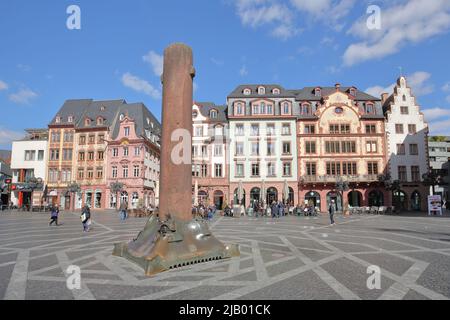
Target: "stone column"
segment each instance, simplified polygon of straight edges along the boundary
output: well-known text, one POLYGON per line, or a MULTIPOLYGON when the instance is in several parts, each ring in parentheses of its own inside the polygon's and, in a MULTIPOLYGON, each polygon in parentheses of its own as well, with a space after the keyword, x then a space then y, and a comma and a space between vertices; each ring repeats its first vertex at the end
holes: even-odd
POLYGON ((160 218, 165 221, 168 215, 181 220, 187 221, 192 219, 191 209, 192 195, 191 150, 192 124, 193 86, 193 78, 195 74, 193 66, 193 57, 191 48, 183 44, 173 44, 164 51, 164 71, 162 76, 163 88, 162 127, 161 154, 160 195, 160 218), (184 141, 180 140, 172 141, 172 135, 178 132, 184 132, 189 134, 183 136, 184 141), (182 153, 175 152, 182 145, 182 153), (181 159, 186 159, 181 163, 173 163, 181 159), (173 152, 177 155, 177 159, 172 159, 173 152))

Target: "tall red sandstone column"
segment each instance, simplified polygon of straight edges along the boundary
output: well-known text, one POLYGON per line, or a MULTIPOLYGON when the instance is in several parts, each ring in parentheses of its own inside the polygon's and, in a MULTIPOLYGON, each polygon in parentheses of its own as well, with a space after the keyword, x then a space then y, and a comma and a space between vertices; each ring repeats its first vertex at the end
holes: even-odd
POLYGON ((164 69, 162 78, 163 88, 162 127, 161 154, 160 195, 160 218, 165 221, 168 214, 181 220, 187 221, 192 219, 191 209, 192 203, 191 145, 192 129, 193 82, 195 73, 193 65, 193 57, 191 48, 183 44, 174 44, 165 49, 164 55, 164 69), (172 141, 172 135, 178 128, 190 133, 189 136, 183 138, 189 140, 183 142, 183 151, 189 154, 180 154, 180 158, 189 159, 179 164, 173 162, 181 159, 172 159, 172 153, 175 147, 180 148, 181 139, 176 141, 172 141))

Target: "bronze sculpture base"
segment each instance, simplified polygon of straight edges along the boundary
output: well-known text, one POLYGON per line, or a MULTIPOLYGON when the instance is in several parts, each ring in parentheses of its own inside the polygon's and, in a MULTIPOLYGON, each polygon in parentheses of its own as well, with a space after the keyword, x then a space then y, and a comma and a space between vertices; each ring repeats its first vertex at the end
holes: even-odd
POLYGON ((224 245, 212 235, 205 221, 195 219, 186 222, 181 220, 169 218, 168 221, 159 221, 157 217, 152 216, 147 223, 143 231, 140 232, 137 238, 128 243, 121 243, 115 244, 113 255, 125 258, 137 264, 143 268, 146 275, 150 276, 167 270, 198 263, 235 257, 240 255, 238 245, 224 245))

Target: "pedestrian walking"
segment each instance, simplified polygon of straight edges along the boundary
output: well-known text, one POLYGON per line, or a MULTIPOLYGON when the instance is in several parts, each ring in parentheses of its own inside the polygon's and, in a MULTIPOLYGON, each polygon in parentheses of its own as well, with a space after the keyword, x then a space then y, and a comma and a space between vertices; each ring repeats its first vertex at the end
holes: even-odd
POLYGON ((336 213, 335 201, 333 200, 332 199, 329 207, 329 212, 331 225, 335 225, 334 217, 335 211, 336 213))
POLYGON ((280 201, 279 200, 278 209, 278 219, 279 217, 284 215, 284 206, 282 202, 280 201))
POLYGON ((123 201, 120 206, 119 211, 119 213, 121 221, 125 221, 127 218, 128 217, 127 210, 128 205, 127 204, 125 201, 123 201))
POLYGON ((58 206, 54 206, 51 211, 51 219, 49 223, 49 226, 51 226, 54 222, 56 226, 60 225, 58 223, 59 210, 58 206))
POLYGON ((82 213, 80 217, 82 222, 83 228, 83 232, 89 232, 90 228, 91 220, 90 222, 91 216, 90 209, 88 205, 85 205, 82 210, 82 213))

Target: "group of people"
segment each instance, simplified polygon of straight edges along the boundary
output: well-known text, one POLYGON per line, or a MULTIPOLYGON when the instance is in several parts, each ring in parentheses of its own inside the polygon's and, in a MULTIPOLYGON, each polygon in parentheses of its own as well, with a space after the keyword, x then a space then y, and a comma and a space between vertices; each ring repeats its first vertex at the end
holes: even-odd
MULTIPOLYGON (((80 217, 83 228, 83 232, 89 232, 91 223, 91 214, 89 206, 86 205, 82 208, 80 217)), ((60 225, 58 222, 60 212, 59 207, 60 206, 55 205, 53 207, 52 205, 50 217, 49 226, 52 226, 54 223, 56 227, 60 225)))
POLYGON ((198 217, 202 218, 206 220, 211 220, 215 214, 217 210, 216 206, 214 205, 205 206, 202 202, 201 204, 192 206, 192 213, 193 217, 198 217))

